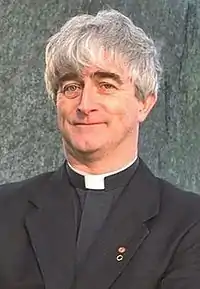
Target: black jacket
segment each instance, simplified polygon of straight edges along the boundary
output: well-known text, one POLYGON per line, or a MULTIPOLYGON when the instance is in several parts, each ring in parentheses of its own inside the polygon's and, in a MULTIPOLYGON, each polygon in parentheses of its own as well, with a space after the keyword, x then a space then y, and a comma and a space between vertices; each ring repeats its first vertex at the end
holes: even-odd
POLYGON ((75 275, 76 227, 74 191, 70 185, 64 165, 57 171, 43 174, 21 182, 0 186, 0 289, 76 289, 192 289, 200 289, 200 199, 198 195, 180 190, 168 183, 155 177, 141 160, 134 176, 112 209, 97 238, 88 253, 85 263, 75 275), (126 248, 124 253, 117 252, 120 247, 126 248))

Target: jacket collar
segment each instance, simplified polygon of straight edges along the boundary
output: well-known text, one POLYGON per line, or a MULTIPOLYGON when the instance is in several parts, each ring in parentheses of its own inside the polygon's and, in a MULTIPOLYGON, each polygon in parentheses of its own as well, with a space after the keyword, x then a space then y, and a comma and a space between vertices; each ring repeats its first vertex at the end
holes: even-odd
POLYGON ((124 187, 128 182, 131 178, 135 172, 137 168, 139 163, 139 159, 137 157, 131 164, 127 166, 123 169, 116 171, 113 173, 97 175, 91 175, 79 172, 75 170, 67 163, 66 164, 66 169, 70 179, 70 181, 75 188, 78 188, 84 190, 88 189, 92 189, 108 191, 116 189, 120 187, 124 187))

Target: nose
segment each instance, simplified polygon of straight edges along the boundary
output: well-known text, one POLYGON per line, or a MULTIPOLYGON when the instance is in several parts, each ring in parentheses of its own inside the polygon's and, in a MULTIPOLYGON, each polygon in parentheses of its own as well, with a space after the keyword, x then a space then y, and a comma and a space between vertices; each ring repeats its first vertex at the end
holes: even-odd
POLYGON ((81 97, 80 96, 80 101, 78 105, 77 110, 78 112, 84 114, 84 115, 88 115, 90 112, 98 110, 97 109, 97 104, 95 100, 95 88, 91 81, 88 81, 84 86, 81 97))

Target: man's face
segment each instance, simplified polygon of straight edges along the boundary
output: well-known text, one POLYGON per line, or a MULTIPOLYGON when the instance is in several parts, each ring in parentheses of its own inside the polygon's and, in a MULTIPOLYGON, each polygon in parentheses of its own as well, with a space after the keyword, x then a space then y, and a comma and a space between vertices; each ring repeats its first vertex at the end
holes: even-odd
POLYGON ((138 139, 138 133, 139 123, 145 119, 155 102, 155 96, 149 96, 146 101, 140 101, 136 98, 135 91, 134 80, 129 78, 124 66, 124 70, 114 65, 110 65, 104 60, 101 67, 93 66, 85 67, 80 75, 72 74, 67 74, 60 86, 57 96, 57 114, 58 126, 61 132, 67 152, 89 155, 94 155, 102 157, 113 152, 119 152, 125 150, 129 150, 138 139))

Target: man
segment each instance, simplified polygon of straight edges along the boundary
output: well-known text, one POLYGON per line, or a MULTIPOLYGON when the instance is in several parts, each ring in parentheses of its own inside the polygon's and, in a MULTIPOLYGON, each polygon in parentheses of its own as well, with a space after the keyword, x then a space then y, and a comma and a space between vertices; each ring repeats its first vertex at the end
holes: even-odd
POLYGON ((180 190, 153 175, 138 155, 138 144, 139 126, 146 118, 156 102, 161 68, 154 43, 142 30, 134 25, 131 20, 115 10, 99 11, 96 16, 84 15, 74 17, 63 26, 58 33, 51 37, 46 48, 46 63, 45 78, 47 90, 53 99, 57 109, 58 126, 62 136, 65 159, 64 164, 55 172, 49 172, 21 182, 2 186, 0 197, 0 289, 13 288, 84 289, 199 289, 200 283, 200 199, 198 195, 180 190))

